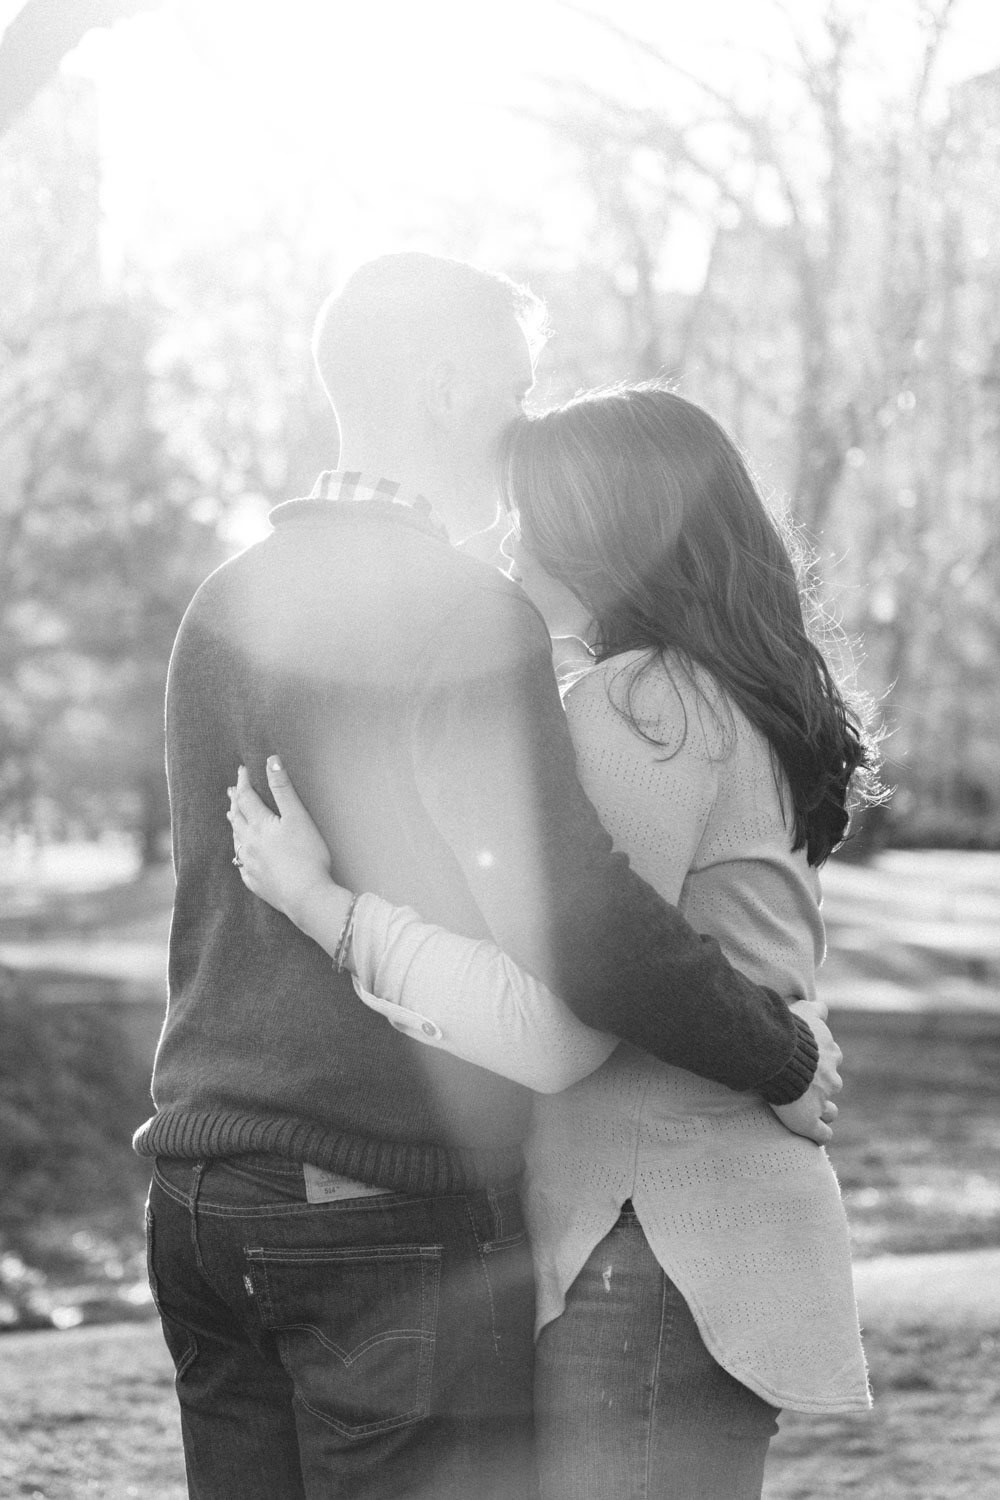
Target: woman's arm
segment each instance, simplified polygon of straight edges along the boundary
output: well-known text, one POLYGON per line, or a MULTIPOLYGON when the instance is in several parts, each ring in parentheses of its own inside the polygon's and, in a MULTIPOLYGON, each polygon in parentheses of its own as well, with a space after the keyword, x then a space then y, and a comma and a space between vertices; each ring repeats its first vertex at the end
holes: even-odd
POLYGON ((589 1029, 539 981, 513 963, 494 943, 467 938, 425 923, 409 908, 397 908, 373 894, 361 894, 352 908, 352 894, 331 880, 329 851, 276 757, 267 759, 268 783, 279 814, 272 814, 253 789, 241 766, 229 813, 240 874, 247 888, 281 911, 334 958, 342 946, 360 998, 408 1035, 541 1092, 558 1092, 596 1070, 613 1051, 617 1039, 589 1029), (344 945, 345 923, 352 922, 350 941, 344 945))
POLYGON ((355 989, 363 1001, 408 1035, 545 1094, 561 1091, 589 1075, 612 1054, 618 1039, 585 1026, 549 988, 515 964, 492 942, 467 938, 423 922, 411 909, 396 907, 369 893, 358 900, 352 946, 355 989))

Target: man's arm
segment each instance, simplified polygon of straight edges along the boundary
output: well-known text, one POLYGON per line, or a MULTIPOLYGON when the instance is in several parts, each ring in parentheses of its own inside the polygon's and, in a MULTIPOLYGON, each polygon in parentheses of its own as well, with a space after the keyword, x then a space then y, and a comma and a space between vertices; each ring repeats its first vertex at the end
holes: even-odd
POLYGON ((499 946, 551 988, 586 1025, 615 1034, 657 1057, 734 1088, 758 1090, 773 1104, 789 1104, 807 1092, 817 1071, 818 1046, 811 1027, 775 994, 752 984, 729 965, 716 942, 698 935, 615 851, 577 779, 573 749, 551 668, 549 637, 539 616, 518 591, 503 581, 472 591, 432 642, 414 700, 414 766, 424 802, 450 846, 499 946))

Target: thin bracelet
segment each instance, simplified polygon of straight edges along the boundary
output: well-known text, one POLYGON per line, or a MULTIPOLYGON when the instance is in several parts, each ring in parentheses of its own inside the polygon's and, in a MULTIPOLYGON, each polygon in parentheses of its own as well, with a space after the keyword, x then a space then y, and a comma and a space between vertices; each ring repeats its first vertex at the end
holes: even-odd
POLYGON ((337 943, 333 960, 335 972, 339 973, 344 971, 351 944, 356 907, 361 894, 354 894, 351 899, 346 918, 337 943))

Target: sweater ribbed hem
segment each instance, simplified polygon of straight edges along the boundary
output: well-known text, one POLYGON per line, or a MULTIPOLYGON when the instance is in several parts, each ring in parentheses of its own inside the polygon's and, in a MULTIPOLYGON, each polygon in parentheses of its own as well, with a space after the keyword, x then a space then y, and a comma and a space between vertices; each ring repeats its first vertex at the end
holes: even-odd
POLYGON ((819 1049, 814 1033, 802 1017, 793 1015, 797 1033, 796 1046, 791 1056, 781 1070, 761 1085, 759 1091, 768 1103, 781 1105, 793 1102, 804 1094, 814 1078, 819 1058, 819 1049))
POLYGON ((394 1191, 431 1195, 510 1186, 520 1177, 524 1163, 519 1146, 490 1151, 443 1147, 435 1144, 395 1142, 341 1135, 310 1122, 279 1116, 253 1115, 236 1111, 175 1108, 161 1111, 139 1128, 132 1141, 139 1156, 197 1160, 247 1154, 273 1154, 297 1162, 309 1162, 331 1172, 394 1191))

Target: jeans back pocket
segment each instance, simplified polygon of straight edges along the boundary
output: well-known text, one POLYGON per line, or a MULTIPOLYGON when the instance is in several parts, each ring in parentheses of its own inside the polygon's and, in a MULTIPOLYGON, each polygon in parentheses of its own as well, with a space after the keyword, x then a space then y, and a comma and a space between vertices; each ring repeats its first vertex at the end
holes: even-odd
POLYGON ((281 1357, 300 1400, 309 1411, 347 1437, 357 1437, 393 1430, 429 1416, 440 1286, 442 1246, 371 1245, 362 1247, 247 1248, 248 1277, 263 1327, 276 1336, 281 1357))

